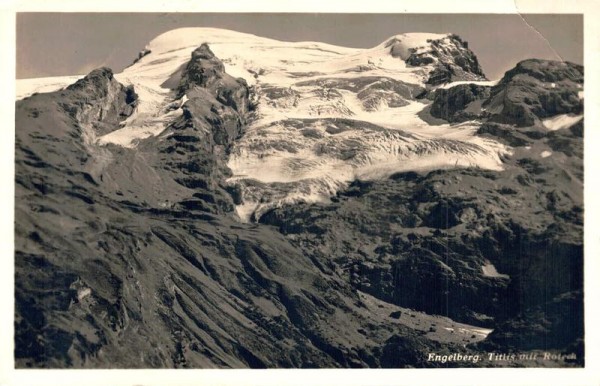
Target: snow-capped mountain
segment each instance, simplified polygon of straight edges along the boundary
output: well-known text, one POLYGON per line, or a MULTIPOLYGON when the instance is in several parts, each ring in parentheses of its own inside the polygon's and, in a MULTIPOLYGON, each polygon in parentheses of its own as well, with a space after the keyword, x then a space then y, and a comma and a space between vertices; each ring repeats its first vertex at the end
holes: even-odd
MULTIPOLYGON (((175 92, 183 66, 189 61, 193 50, 205 43, 222 63, 227 74, 242 79, 250 86, 258 108, 240 140, 235 142, 227 163, 233 174, 227 181, 242 188, 242 201, 236 208, 243 221, 258 217, 271 208, 284 203, 326 201, 355 179, 370 180, 386 177, 396 172, 474 166, 494 170, 502 169, 501 156, 510 152, 504 145, 475 135, 479 122, 430 125, 420 113, 429 101, 416 99, 441 83, 446 88, 453 82, 486 81, 475 56, 458 36, 449 34, 412 33, 394 36, 370 49, 354 49, 313 42, 289 43, 226 30, 203 28, 183 28, 164 33, 150 42, 134 64, 114 76, 122 84, 133 86, 138 96, 137 108, 122 124, 122 128, 96 137, 98 145, 110 143, 134 148, 139 140, 152 136, 168 136, 174 133, 167 127, 182 111, 187 95, 175 92)), ((58 86, 59 80, 42 79, 41 83, 25 82, 20 89, 20 95, 26 95, 25 87, 35 90, 47 83, 58 86)))
POLYGON ((316 42, 283 42, 231 31, 203 28, 185 28, 164 33, 151 41, 130 66, 118 74, 103 67, 84 76, 18 80, 15 127, 15 357, 17 367, 151 367, 155 368, 326 367, 447 367, 425 359, 431 352, 477 355, 487 352, 551 353, 557 357, 543 362, 521 358, 509 364, 490 361, 451 363, 455 366, 583 366, 583 67, 573 63, 531 59, 519 62, 500 79, 488 81, 467 43, 456 35, 416 33, 393 36, 371 49, 344 48, 316 42), (565 352, 575 359, 555 359, 565 352))

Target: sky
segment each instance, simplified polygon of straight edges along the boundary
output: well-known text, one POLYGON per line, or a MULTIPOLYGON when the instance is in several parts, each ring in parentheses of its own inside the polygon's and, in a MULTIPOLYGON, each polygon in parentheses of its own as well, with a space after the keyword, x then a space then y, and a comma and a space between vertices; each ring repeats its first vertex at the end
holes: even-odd
POLYGON ((16 79, 68 75, 80 75, 102 66, 108 66, 118 73, 128 66, 149 41, 161 33, 180 27, 209 27, 229 29, 285 41, 317 41, 349 47, 370 48, 394 35, 407 32, 456 33, 469 43, 469 47, 475 52, 488 79, 497 79, 520 60, 531 58, 565 60, 583 64, 583 15, 553 14, 538 15, 528 14, 391 14, 257 13, 17 13, 16 79))

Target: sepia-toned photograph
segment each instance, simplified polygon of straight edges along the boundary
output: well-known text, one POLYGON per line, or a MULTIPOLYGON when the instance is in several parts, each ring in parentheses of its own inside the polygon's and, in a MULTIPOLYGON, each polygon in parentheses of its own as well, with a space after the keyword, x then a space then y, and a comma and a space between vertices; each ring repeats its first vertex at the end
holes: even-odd
POLYGON ((16 17, 16 53, 14 163, 14 369, 231 369, 582 368, 587 365, 584 321, 584 175, 584 14, 304 13, 115 13, 17 12, 16 17))

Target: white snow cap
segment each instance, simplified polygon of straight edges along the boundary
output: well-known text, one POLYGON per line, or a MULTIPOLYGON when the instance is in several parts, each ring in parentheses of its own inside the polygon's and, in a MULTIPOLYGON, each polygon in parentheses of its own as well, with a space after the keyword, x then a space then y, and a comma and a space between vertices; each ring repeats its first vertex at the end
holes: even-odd
MULTIPOLYGON (((178 48, 193 46, 197 46, 203 43, 235 43, 271 45, 275 43, 282 43, 295 46, 313 45, 334 47, 344 49, 346 48, 325 43, 308 41, 304 42, 285 42, 274 39, 257 36, 252 34, 233 31, 224 29, 197 27, 189 27, 171 30, 158 36, 151 41, 146 48, 156 53, 168 51, 178 48)), ((392 45, 397 46, 399 50, 403 50, 416 49, 429 46, 431 40, 440 40, 450 36, 450 33, 439 34, 429 33, 404 33, 392 36, 373 48, 388 47, 392 45)))
POLYGON ((189 47, 193 49, 204 43, 254 43, 258 42, 263 43, 274 43, 278 41, 250 34, 223 29, 213 28, 190 27, 188 28, 182 28, 171 30, 160 35, 154 39, 145 47, 154 53, 163 53, 180 48, 189 47))
POLYGON ((421 33, 405 33, 390 37, 384 42, 377 47, 381 47, 390 48, 393 54, 400 57, 403 60, 407 60, 411 53, 411 51, 428 48, 432 40, 440 40, 450 36, 449 32, 445 34, 421 33))

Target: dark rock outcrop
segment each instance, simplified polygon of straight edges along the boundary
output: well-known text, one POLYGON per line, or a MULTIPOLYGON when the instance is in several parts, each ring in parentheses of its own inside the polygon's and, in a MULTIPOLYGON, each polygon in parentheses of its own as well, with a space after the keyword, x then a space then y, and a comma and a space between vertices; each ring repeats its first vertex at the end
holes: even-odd
POLYGON ((61 104, 80 124, 91 125, 94 130, 94 134, 99 136, 112 131, 119 127, 119 123, 125 118, 132 114, 137 102, 137 96, 132 86, 123 86, 114 78, 112 70, 108 68, 101 68, 92 71, 85 77, 66 88, 65 93, 71 94, 69 102, 61 104))
POLYGON ((15 155, 17 170, 17 180, 30 180, 34 177, 44 179, 44 169, 51 166, 62 172, 66 176, 76 173, 84 173, 88 178, 98 184, 110 155, 109 151, 94 146, 95 138, 100 135, 108 133, 120 128, 120 122, 133 113, 137 103, 137 96, 132 87, 125 87, 114 78, 111 69, 102 68, 93 71, 85 77, 63 90, 46 94, 37 94, 16 103, 16 123, 26 122, 15 132, 15 138, 17 151, 15 155))
POLYGON ((507 125, 490 122, 486 122, 480 126, 477 132, 478 135, 489 135, 512 147, 526 146, 531 144, 531 138, 527 137, 527 135, 520 130, 515 130, 511 125, 507 125))
POLYGON ((505 83, 509 82, 519 75, 525 75, 544 83, 571 82, 577 84, 583 84, 584 80, 584 71, 583 66, 566 61, 559 61, 536 59, 528 59, 520 62, 512 69, 506 72, 501 83, 505 83))
POLYGON ((201 138, 201 142, 210 150, 216 145, 230 146, 241 134, 249 113, 253 108, 250 99, 250 89, 244 80, 240 78, 236 79, 225 73, 224 65, 212 52, 206 43, 192 52, 192 58, 182 73, 177 92, 179 98, 186 94, 189 100, 184 106, 184 113, 181 119, 173 123, 172 127, 178 130, 178 133, 185 129, 190 127, 196 132, 209 131, 213 137, 201 138))
POLYGON ((576 355, 569 360, 580 365, 584 365, 584 346, 583 342, 584 330, 584 316, 582 307, 583 297, 580 291, 564 293, 538 305, 525 312, 500 323, 485 342, 480 344, 481 349, 492 351, 496 350, 500 347, 511 350, 520 351, 535 349, 546 351, 559 348, 565 355, 576 355))
POLYGON ((583 109, 583 101, 577 96, 583 84, 583 67, 569 62, 563 62, 531 59, 519 62, 515 68, 507 72, 499 83, 492 88, 490 98, 483 104, 491 115, 490 120, 502 123, 514 124, 518 126, 532 126, 540 119, 568 113, 580 114, 583 109))
POLYGON ((581 114, 583 110, 583 101, 578 95, 583 86, 583 67, 569 62, 530 59, 518 63, 516 67, 507 72, 496 86, 488 87, 465 84, 452 87, 448 89, 436 89, 434 96, 434 101, 431 108, 432 116, 454 122, 477 118, 505 124, 511 124, 521 127, 539 125, 540 120, 560 114, 581 114))
POLYGON ((490 94, 490 88, 485 86, 481 86, 474 84, 462 84, 446 89, 441 89, 436 90, 430 112, 432 116, 446 120, 450 122, 459 122, 481 117, 481 102, 477 103, 478 101, 482 101, 488 98, 490 94))
POLYGON ((223 63, 212 52, 206 43, 192 52, 191 59, 181 72, 173 75, 172 84, 178 76, 176 91, 178 98, 186 96, 188 100, 183 106, 183 114, 168 126, 167 130, 173 134, 164 139, 149 139, 140 148, 154 158, 155 167, 164 171, 181 186, 190 190, 190 196, 178 200, 181 207, 186 210, 214 213, 232 212, 234 205, 233 200, 221 183, 231 173, 226 166, 226 158, 233 141, 241 136, 255 106, 251 99, 251 90, 243 79, 235 79, 225 72, 223 63))

